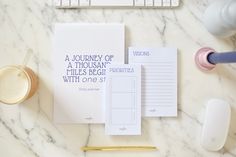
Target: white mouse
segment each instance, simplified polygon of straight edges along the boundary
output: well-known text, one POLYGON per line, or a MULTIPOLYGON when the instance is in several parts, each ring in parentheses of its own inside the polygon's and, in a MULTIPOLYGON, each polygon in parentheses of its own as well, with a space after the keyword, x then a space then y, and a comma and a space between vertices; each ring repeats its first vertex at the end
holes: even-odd
POLYGON ((206 107, 206 112, 203 127, 201 139, 201 145, 206 149, 212 151, 217 151, 221 149, 224 145, 227 138, 229 128, 230 124, 231 114, 231 110, 230 105, 226 102, 222 100, 218 99, 212 99, 207 102, 206 107))

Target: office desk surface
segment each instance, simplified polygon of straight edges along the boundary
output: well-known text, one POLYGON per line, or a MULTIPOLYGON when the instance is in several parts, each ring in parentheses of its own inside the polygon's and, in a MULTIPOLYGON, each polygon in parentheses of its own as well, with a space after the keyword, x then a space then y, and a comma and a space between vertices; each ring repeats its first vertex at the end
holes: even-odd
POLYGON ((202 20, 203 12, 209 4, 207 0, 184 0, 182 5, 178 9, 154 10, 126 9, 62 10, 57 10, 52 7, 52 0, 20 0, 16 1, 0 0, 0 66, 15 64, 21 64, 28 48, 32 48, 34 53, 28 64, 40 77, 40 83, 38 92, 29 100, 21 104, 12 106, 0 104, 0 157, 81 157, 87 156, 90 157, 117 157, 123 156, 150 157, 188 157, 199 156, 204 157, 227 156, 227 157, 236 156, 236 70, 236 65, 232 64, 228 65, 220 65, 214 71, 207 73, 202 72, 196 68, 194 61, 194 55, 197 50, 203 46, 209 46, 214 48, 218 51, 236 50, 236 37, 232 37, 227 39, 220 39, 216 38, 207 32, 203 25, 202 20), (179 52, 178 81, 178 118, 143 118, 142 123, 142 136, 106 136, 104 133, 104 125, 55 125, 52 121, 53 102, 52 51, 52 38, 54 30, 53 25, 56 22, 118 22, 125 23, 126 27, 126 46, 155 47, 167 46, 168 47, 177 47, 179 52), (199 142, 202 124, 203 120, 204 106, 207 100, 214 97, 217 98, 223 98, 231 104, 232 108, 232 117, 230 129, 226 144, 224 148, 218 152, 209 152, 203 149, 199 142), (80 151, 80 147, 87 145, 93 146, 110 145, 154 145, 158 147, 160 151, 150 152, 89 152, 85 153, 80 151))

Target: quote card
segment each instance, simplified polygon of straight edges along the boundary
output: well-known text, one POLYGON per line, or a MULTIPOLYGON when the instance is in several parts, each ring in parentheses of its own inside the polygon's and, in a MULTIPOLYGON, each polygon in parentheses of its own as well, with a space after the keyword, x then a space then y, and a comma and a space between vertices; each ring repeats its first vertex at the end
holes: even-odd
POLYGON ((177 116, 177 48, 141 48, 129 47, 129 64, 142 64, 142 115, 148 117, 158 117, 177 116))
POLYGON ((106 92, 105 96, 106 102, 106 115, 105 130, 106 134, 111 135, 141 135, 141 66, 135 65, 130 65, 124 64, 122 65, 109 65, 107 69, 106 82, 106 92))
POLYGON ((124 44, 125 28, 123 24, 94 24, 65 23, 61 24, 56 24, 55 28, 53 52, 54 82, 54 121, 57 123, 104 123, 105 119, 103 96, 106 71, 106 66, 113 63, 117 63, 121 64, 124 63, 124 44))

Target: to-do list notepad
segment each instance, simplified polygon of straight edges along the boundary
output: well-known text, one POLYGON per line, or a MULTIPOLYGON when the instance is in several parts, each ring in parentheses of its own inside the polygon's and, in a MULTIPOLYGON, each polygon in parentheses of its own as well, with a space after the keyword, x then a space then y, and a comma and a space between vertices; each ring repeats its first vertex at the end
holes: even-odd
POLYGON ((106 134, 111 135, 141 135, 141 66, 135 65, 130 65, 124 64, 122 65, 109 65, 107 69, 106 82, 106 92, 105 96, 106 102, 106 117, 105 128, 106 134))
POLYGON ((130 47, 129 50, 129 64, 137 63, 142 65, 142 108, 143 116, 154 117, 177 116, 177 49, 173 48, 138 48, 130 47))

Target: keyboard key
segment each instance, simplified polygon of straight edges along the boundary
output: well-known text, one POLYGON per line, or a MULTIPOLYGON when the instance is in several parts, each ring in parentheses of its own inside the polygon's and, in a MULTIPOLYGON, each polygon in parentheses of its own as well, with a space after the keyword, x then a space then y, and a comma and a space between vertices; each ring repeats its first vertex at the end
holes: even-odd
POLYGON ((77 7, 79 5, 79 1, 77 0, 71 0, 70 6, 71 5, 73 7, 77 7))
POLYGON ((60 7, 61 5, 61 0, 54 0, 54 4, 56 7, 60 7))
POLYGON ((171 0, 171 6, 175 7, 179 6, 179 0, 171 0))
POLYGON ((133 5, 138 6, 144 6, 145 4, 144 0, 134 0, 134 2, 135 4, 133 5))
POLYGON ((171 4, 171 0, 163 0, 163 6, 170 6, 171 4))
POLYGON ((70 5, 70 0, 62 0, 61 6, 62 5, 64 7, 69 7, 70 5))
POLYGON ((133 0, 91 0, 91 6, 133 6, 134 4, 133 5, 133 0))
POLYGON ((146 0, 145 4, 147 5, 145 6, 153 6, 154 2, 153 0, 146 0))
POLYGON ((90 4, 90 0, 79 0, 79 5, 82 6, 89 6, 90 4))
POLYGON ((154 0, 154 6, 162 6, 162 0, 154 0))

